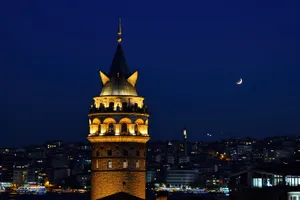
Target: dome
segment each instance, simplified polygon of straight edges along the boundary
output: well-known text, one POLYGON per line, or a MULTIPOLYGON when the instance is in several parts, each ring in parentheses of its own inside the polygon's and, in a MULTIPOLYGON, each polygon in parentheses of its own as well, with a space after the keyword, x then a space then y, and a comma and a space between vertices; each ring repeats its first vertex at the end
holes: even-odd
POLYGON ((118 95, 124 95, 137 96, 137 94, 136 90, 128 81, 124 79, 125 80, 112 80, 108 82, 104 85, 100 94, 100 96, 118 95))

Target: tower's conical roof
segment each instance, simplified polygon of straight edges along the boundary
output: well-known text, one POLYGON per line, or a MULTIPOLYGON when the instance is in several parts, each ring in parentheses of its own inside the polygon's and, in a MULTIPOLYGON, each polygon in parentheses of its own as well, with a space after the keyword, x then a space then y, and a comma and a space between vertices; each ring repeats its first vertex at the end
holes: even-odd
POLYGON ((100 96, 117 95, 124 95, 137 96, 137 93, 135 87, 136 82, 138 75, 137 71, 132 74, 130 72, 127 66, 126 60, 124 54, 121 43, 122 40, 121 35, 121 30, 120 19, 119 21, 118 40, 118 44, 108 75, 100 71, 100 75, 102 80, 103 86, 100 96))
POLYGON ((115 76, 119 75, 117 74, 118 72, 120 77, 121 76, 129 77, 130 73, 127 66, 126 59, 125 59, 123 50, 121 44, 118 44, 117 49, 114 56, 112 63, 110 67, 110 70, 108 76, 111 77, 115 76))

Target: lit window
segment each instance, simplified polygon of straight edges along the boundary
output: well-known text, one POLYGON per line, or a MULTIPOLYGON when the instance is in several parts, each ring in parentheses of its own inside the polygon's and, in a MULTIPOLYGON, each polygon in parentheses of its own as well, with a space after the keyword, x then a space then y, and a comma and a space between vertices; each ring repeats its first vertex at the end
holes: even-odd
POLYGON ((108 169, 109 168, 112 168, 112 161, 109 160, 107 164, 108 169))
POLYGON ((140 165, 139 161, 136 161, 136 168, 139 168, 140 166, 140 165))
POLYGON ((99 160, 96 160, 96 168, 99 168, 99 160))
POLYGON ((127 168, 128 167, 128 163, 125 159, 123 162, 123 168, 127 168))

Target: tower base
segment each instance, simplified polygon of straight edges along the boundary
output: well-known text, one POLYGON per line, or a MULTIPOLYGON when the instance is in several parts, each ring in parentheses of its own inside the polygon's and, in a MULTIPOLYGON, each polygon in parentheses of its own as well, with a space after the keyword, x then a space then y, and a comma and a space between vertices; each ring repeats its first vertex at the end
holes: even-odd
POLYGON ((142 199, 146 198, 145 184, 146 180, 146 172, 140 171, 123 171, 119 171, 97 172, 92 172, 91 179, 91 186, 92 184, 91 193, 91 200, 97 200, 102 198, 108 196, 121 192, 124 192, 142 199), (97 184, 101 182, 105 184, 97 184))

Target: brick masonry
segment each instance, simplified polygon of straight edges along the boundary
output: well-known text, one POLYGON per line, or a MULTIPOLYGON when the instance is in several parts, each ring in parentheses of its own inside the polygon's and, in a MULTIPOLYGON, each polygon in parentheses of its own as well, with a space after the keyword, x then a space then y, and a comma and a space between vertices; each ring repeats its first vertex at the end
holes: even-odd
POLYGON ((97 200, 104 197, 120 192, 125 192, 143 199, 145 199, 146 168, 145 156, 146 150, 146 144, 140 143, 120 143, 113 142, 109 143, 92 143, 92 157, 91 196, 91 200, 97 200), (124 161, 128 162, 128 167, 126 168, 123 167, 123 163, 124 161), (108 169, 108 161, 112 161, 112 167, 108 169), (128 152, 128 154, 124 156, 124 150, 128 152), (112 151, 112 155, 108 155, 108 151, 112 151), (136 165, 137 161, 140 164, 136 165))
POLYGON ((146 173, 144 172, 133 172, 123 171, 125 172, 117 171, 112 171, 108 172, 94 172, 92 173, 91 182, 92 186, 91 195, 91 200, 96 200, 116 193, 121 192, 125 192, 143 199, 145 199, 145 191, 146 173))

